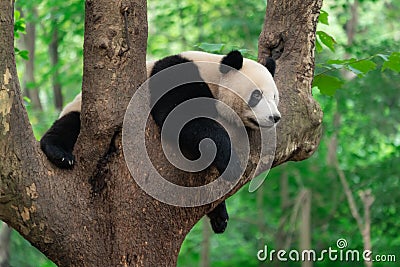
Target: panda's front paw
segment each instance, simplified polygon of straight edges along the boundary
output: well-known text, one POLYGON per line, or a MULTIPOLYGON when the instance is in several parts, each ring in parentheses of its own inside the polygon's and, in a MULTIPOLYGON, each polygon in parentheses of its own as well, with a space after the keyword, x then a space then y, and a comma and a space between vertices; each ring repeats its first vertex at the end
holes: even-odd
POLYGON ((46 144, 41 144, 42 151, 44 152, 50 162, 51 162, 59 168, 64 169, 72 169, 74 165, 75 161, 74 155, 71 153, 66 151, 62 148, 58 146, 46 144))
POLYGON ((210 223, 213 230, 216 234, 219 234, 224 232, 227 226, 229 218, 228 211, 227 213, 225 201, 223 201, 217 206, 209 213, 207 215, 210 219, 210 223))

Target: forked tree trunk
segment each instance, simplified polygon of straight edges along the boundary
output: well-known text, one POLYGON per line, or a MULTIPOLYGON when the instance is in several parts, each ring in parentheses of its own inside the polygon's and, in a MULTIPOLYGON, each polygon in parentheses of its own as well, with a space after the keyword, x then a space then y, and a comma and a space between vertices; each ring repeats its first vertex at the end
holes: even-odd
MULTIPOLYGON (((73 171, 64 171, 54 168, 41 152, 32 132, 21 98, 19 82, 17 78, 13 48, 13 1, 0 0, 0 206, 0 218, 16 229, 28 240, 59 266, 174 266, 183 240, 193 225, 217 203, 193 208, 176 207, 160 202, 146 194, 131 177, 124 160, 121 144, 121 126, 126 107, 133 93, 145 79, 145 61, 147 34, 146 11, 146 0, 128 1, 86 0, 82 123, 82 130, 77 143, 75 152, 77 163, 73 171)), ((299 160, 307 158, 316 149, 320 135, 321 111, 310 95, 314 64, 313 54, 316 22, 322 1, 308 0, 286 0, 282 1, 269 1, 266 22, 260 41, 260 55, 264 55, 282 41, 285 50, 278 62, 277 83, 282 95, 280 107, 283 117, 278 129, 279 143, 275 160, 275 166, 287 160, 299 160)), ((208 181, 215 177, 215 172, 187 175, 171 166, 161 152, 156 125, 151 120, 146 131, 147 152, 162 175, 173 181, 187 185, 196 184, 206 175, 208 181)), ((148 170, 137 164, 130 169, 134 177, 146 177, 148 170)), ((252 178, 246 174, 225 198, 234 193, 252 178)), ((257 140, 250 139, 251 147, 257 147, 257 140)), ((255 159, 251 158, 250 167, 256 164, 255 159)))

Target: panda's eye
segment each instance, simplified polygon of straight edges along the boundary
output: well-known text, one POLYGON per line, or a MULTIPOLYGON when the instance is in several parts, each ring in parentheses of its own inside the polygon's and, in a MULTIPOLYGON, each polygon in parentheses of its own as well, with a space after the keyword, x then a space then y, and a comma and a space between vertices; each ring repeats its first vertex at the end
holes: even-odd
POLYGON ((258 90, 254 90, 252 93, 249 101, 248 104, 250 107, 254 107, 259 103, 262 98, 262 93, 261 91, 257 89, 258 90))

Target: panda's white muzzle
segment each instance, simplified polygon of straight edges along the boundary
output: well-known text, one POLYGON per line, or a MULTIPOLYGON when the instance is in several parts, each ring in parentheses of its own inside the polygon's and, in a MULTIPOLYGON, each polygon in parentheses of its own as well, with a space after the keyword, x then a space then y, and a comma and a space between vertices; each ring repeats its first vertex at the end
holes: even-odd
POLYGON ((269 101, 264 98, 254 107, 253 106, 252 110, 256 118, 251 118, 250 120, 252 123, 257 125, 258 127, 267 128, 275 126, 280 120, 281 119, 281 115, 277 108, 277 107, 274 101, 269 101))

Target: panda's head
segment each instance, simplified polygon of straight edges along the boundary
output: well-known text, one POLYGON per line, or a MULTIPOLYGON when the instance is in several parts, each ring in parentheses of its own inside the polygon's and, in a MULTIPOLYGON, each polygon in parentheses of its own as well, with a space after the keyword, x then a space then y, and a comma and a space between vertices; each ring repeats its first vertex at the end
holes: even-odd
MULTIPOLYGON (((272 58, 268 58, 266 67, 252 60, 244 58, 239 51, 233 51, 221 59, 220 65, 221 79, 220 86, 218 90, 218 99, 233 108, 236 114, 238 114, 245 126, 252 129, 256 129, 260 127, 266 128, 275 126, 280 119, 281 115, 277 108, 279 101, 279 93, 273 79, 275 68, 275 62, 272 58)), ((217 108, 220 115, 229 121, 234 121, 232 113, 226 112, 227 109, 223 107, 223 104, 219 103, 217 108)))

